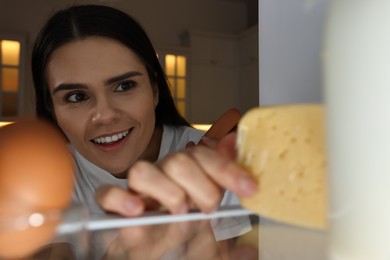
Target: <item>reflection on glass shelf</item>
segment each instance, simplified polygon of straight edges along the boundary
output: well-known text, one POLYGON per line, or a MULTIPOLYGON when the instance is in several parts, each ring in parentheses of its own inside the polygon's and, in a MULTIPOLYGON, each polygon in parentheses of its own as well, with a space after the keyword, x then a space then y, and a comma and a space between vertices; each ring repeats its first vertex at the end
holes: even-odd
MULTIPOLYGON (((122 218, 127 221, 114 228, 91 230, 90 223, 95 217, 86 218, 78 211, 83 207, 77 207, 73 214, 65 214, 69 216, 64 220, 64 224, 79 224, 79 229, 61 229, 65 232, 57 232, 56 236, 37 251, 30 259, 45 259, 49 260, 64 259, 82 260, 87 259, 166 259, 174 260, 206 259, 242 259, 255 260, 259 259, 258 216, 254 215, 245 215, 236 216, 228 214, 216 218, 181 221, 176 221, 169 223, 149 223, 145 225, 132 225, 132 218, 125 218, 117 216, 106 216, 116 220, 122 218), (78 223, 77 218, 81 219, 83 223, 78 223)), ((168 213, 159 212, 164 216, 168 213)))

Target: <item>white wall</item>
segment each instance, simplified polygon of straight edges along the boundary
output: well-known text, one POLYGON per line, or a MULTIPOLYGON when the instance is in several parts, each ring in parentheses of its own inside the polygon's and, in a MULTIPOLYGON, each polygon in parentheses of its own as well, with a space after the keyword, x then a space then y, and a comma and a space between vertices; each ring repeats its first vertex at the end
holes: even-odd
POLYGON ((330 0, 260 0, 259 10, 260 50, 260 105, 270 105, 294 103, 317 102, 322 102, 321 77, 322 33, 328 4, 330 0))

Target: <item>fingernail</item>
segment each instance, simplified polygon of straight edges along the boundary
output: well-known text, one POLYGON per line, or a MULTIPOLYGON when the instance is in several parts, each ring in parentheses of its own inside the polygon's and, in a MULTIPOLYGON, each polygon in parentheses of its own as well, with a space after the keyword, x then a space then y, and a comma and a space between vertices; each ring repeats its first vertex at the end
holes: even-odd
POLYGON ((240 179, 239 184, 240 189, 243 193, 243 195, 251 196, 252 195, 256 192, 258 188, 255 182, 250 177, 246 176, 245 176, 240 179))

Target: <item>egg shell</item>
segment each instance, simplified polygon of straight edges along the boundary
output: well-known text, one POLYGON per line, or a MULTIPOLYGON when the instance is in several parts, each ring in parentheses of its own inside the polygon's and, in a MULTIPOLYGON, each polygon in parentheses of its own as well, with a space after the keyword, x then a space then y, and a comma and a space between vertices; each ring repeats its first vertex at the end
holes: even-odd
POLYGON ((54 236, 55 231, 60 219, 45 219, 46 222, 38 227, 29 227, 22 230, 18 230, 13 220, 30 215, 35 212, 41 212, 45 214, 62 211, 70 205, 74 179, 74 161, 64 137, 57 128, 44 121, 36 119, 25 119, 4 127, 0 129, 0 257, 10 258, 27 256, 54 236))

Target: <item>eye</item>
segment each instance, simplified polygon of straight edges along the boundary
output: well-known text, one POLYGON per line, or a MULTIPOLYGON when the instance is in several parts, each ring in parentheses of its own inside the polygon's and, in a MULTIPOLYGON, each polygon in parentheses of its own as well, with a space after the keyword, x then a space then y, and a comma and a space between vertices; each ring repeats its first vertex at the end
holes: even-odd
POLYGON ((66 102, 71 103, 77 103, 82 102, 88 99, 88 97, 85 93, 79 92, 72 92, 74 93, 69 93, 65 98, 66 102))
POLYGON ((136 82, 132 81, 127 81, 123 82, 119 84, 118 85, 115 89, 115 92, 124 92, 129 90, 135 87, 136 86, 136 82))

